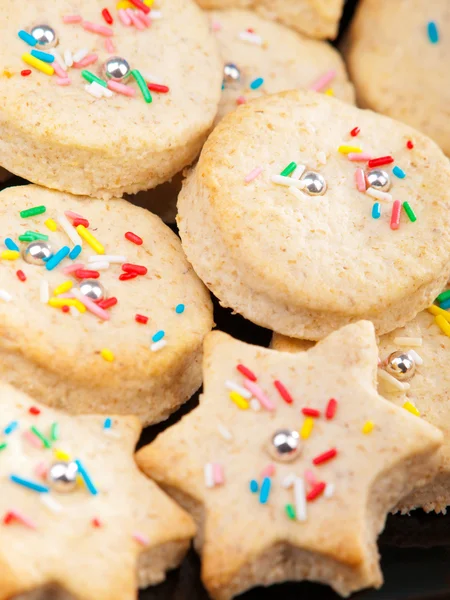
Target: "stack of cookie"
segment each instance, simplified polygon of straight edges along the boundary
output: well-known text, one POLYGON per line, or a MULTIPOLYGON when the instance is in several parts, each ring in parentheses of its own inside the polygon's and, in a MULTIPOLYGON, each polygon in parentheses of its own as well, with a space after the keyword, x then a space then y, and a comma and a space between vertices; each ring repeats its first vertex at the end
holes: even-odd
MULTIPOLYGON (((0 194, 0 514, 0 600, 35 592, 84 600, 132 600, 139 589, 159 582, 182 561, 193 539, 202 561, 202 580, 212 599, 227 600, 251 587, 294 579, 326 583, 343 595, 382 583, 376 541, 389 511, 445 510, 450 501, 450 469, 448 457, 445 362, 450 345, 450 292, 445 291, 450 270, 450 167, 441 149, 423 133, 384 115, 355 108, 355 94, 341 55, 323 39, 336 37, 343 0, 230 0, 226 2, 182 0, 33 0, 3 7, 4 35, 0 44, 0 166, 31 183, 4 189, 0 194), (214 327, 211 291, 223 306, 274 332, 271 349, 240 342, 214 327), (133 456, 142 427, 165 421, 204 384, 200 406, 133 456), (176 214, 181 240, 154 212, 170 223, 176 214)), ((373 52, 374 71, 385 68, 375 52, 369 18, 386 24, 385 9, 371 0, 364 0, 344 45, 360 103, 419 127, 447 150, 445 131, 402 95, 419 83, 408 79, 401 94, 389 78, 383 95, 370 84, 360 54, 373 52), (385 98, 397 94, 396 111, 385 98)), ((443 0, 432 23, 425 23, 424 55, 439 54, 450 14, 443 0)), ((426 18, 419 10, 412 26, 419 30, 426 18)), ((391 21, 383 30, 389 47, 391 21)))

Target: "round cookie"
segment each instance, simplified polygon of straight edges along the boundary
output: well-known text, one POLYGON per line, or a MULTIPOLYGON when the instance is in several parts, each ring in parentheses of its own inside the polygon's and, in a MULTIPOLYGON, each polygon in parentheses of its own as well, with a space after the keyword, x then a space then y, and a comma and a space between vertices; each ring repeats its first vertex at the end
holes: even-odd
POLYGON ((338 32, 338 28, 343 8, 344 0, 196 0, 203 9, 222 9, 237 8, 254 10, 266 18, 279 21, 285 25, 302 33, 309 37, 322 39, 327 38, 334 39, 338 32))
POLYGON ((24 186, 7 189, 0 193, 0 228, 10 250, 4 247, 0 253, 0 378, 29 393, 39 401, 74 413, 135 414, 145 425, 165 419, 194 393, 201 384, 201 358, 203 337, 212 327, 212 305, 207 291, 193 272, 184 256, 178 238, 155 216, 122 200, 100 202, 96 199, 81 198, 35 186, 24 186), (50 237, 36 243, 50 245, 54 256, 46 263, 28 257, 34 254, 28 246, 36 233, 50 237), (29 218, 21 211, 45 206, 46 212, 29 218), (76 230, 71 225, 75 217, 70 210, 88 221, 89 229, 75 222, 76 230), (102 247, 86 242, 87 234, 91 234, 102 247), (80 241, 83 250, 76 258, 72 251, 80 241), (52 269, 57 257, 65 253, 72 252, 52 269), (90 297, 103 298, 98 305, 90 297), (15 243, 23 254, 13 251, 15 243))
POLYGON ((100 0, 80 0, 75 9, 72 0, 50 0, 44 3, 34 0, 25 5, 4 7, 3 18, 7 25, 0 43, 0 61, 3 66, 3 75, 0 79, 0 101, 3 107, 0 117, 0 164, 21 177, 53 189, 106 199, 151 188, 168 180, 196 157, 213 123, 220 96, 222 68, 214 38, 208 27, 207 19, 192 0, 161 0, 158 9, 143 17, 153 19, 150 29, 124 25, 116 9, 110 11, 114 23, 108 27, 101 16, 104 3, 100 0), (53 28, 58 38, 56 68, 60 70, 68 53, 75 59, 87 50, 88 55, 67 69, 65 77, 50 76, 31 67, 31 76, 23 77, 19 74, 27 66, 21 58, 37 50, 18 37, 18 31, 30 29, 37 24, 45 24, 53 28), (131 97, 114 92, 112 97, 95 97, 112 91, 96 84, 87 91, 85 78, 100 77, 105 84, 104 63, 115 55, 127 61, 132 74, 125 82, 131 97), (166 93, 148 90, 146 82, 164 84, 166 93), (143 90, 153 98, 151 104, 146 101, 136 80, 143 76, 143 90), (63 22, 72 16, 83 18, 79 23, 63 22), (90 31, 100 25, 106 36, 90 31))
POLYGON ((450 156, 450 126, 449 122, 450 86, 446 84, 450 54, 450 5, 448 0, 435 0, 431 5, 423 0, 395 0, 385 3, 374 0, 361 0, 345 44, 347 61, 352 80, 355 85, 359 104, 407 123, 428 135, 437 142, 446 154, 450 156), (399 40, 399 30, 402 34, 399 40))
POLYGON ((214 11, 210 13, 212 28, 216 35, 225 66, 225 71, 231 71, 229 75, 225 74, 221 102, 219 107, 218 120, 239 105, 257 97, 296 88, 311 88, 317 84, 317 91, 328 91, 344 101, 354 103, 354 93, 353 88, 347 77, 345 66, 338 52, 327 43, 309 39, 277 23, 265 19, 249 10, 230 10, 214 11), (233 78, 239 75, 239 81, 233 78))
POLYGON ((185 181, 178 202, 178 220, 183 246, 189 260, 200 277, 224 305, 232 308, 253 322, 293 337, 317 340, 345 324, 364 318, 372 320, 380 334, 404 324, 429 305, 448 279, 450 252, 450 171, 447 159, 433 142, 409 127, 368 111, 363 111, 324 95, 296 90, 257 99, 226 116, 213 132, 204 147, 197 165, 185 181), (392 184, 389 194, 371 186, 364 193, 355 186, 355 171, 360 174, 365 188, 367 184, 365 177, 379 163, 392 162, 381 167, 392 184), (308 195, 319 190, 319 184, 324 192, 322 196, 308 195), (349 134, 356 126, 360 131, 356 138, 349 134), (407 144, 410 139, 416 140, 412 151, 407 144), (304 168, 303 179, 295 179, 304 168))

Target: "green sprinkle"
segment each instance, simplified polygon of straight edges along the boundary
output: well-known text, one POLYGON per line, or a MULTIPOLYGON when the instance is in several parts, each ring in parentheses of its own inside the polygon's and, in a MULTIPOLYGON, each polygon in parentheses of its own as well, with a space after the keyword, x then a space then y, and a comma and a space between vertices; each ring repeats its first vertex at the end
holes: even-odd
POLYGON ((3 443, 1 444, 0 445, 0 451, 5 449, 6 448, 8 444, 7 443, 3 443))
POLYGON ((36 216, 42 214, 46 212, 46 207, 44 206, 38 206, 22 211, 20 213, 21 218, 26 218, 36 216))
POLYGON ((417 218, 413 210, 408 202, 404 202, 403 205, 403 207, 407 215, 411 222, 415 222, 417 219, 417 218))
POLYGON ((51 429, 50 437, 52 441, 57 441, 59 438, 59 424, 55 422, 55 423, 52 424, 51 429))
POLYGON ((289 519, 294 520, 296 519, 296 515, 294 507, 292 504, 286 504, 285 506, 285 510, 287 515, 289 519))
POLYGON ((36 238, 34 236, 28 235, 22 235, 17 239, 22 242, 31 242, 36 241, 36 238))
POLYGON ((291 162, 279 175, 287 177, 296 169, 297 165, 295 162, 291 162))
POLYGON ((152 101, 152 96, 142 75, 138 70, 131 70, 131 74, 137 83, 143 96, 146 103, 151 103, 152 101))
POLYGON ((49 449, 51 448, 51 444, 47 438, 34 426, 31 427, 31 432, 39 438, 42 442, 45 448, 49 449))
POLYGON ((40 232, 26 231, 25 234, 26 235, 34 236, 35 239, 38 240, 48 241, 49 237, 48 235, 39 233, 40 232))
POLYGON ((450 290, 447 290, 438 295, 439 296, 435 299, 439 302, 442 302, 450 298, 450 290))
POLYGON ((81 73, 84 79, 90 83, 94 82, 94 81, 100 85, 101 85, 106 88, 107 87, 107 83, 88 70, 82 70, 81 73))

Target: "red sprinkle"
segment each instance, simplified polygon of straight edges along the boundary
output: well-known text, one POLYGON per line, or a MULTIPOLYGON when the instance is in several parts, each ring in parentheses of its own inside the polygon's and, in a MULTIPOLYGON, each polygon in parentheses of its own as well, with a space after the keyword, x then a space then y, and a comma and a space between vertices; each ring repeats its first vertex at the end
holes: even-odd
POLYGON ((144 324, 147 324, 148 320, 148 317, 144 316, 145 315, 136 314, 135 317, 136 322, 144 324))
POLYGON ((360 128, 358 127, 356 127, 351 130, 350 134, 352 137, 356 137, 360 132, 360 128))
POLYGON ((117 298, 113 297, 109 297, 111 298, 105 299, 97 303, 98 306, 103 309, 107 309, 117 304, 118 302, 117 298))
POLYGON ((313 464, 315 465, 319 465, 324 463, 330 460, 335 457, 336 457, 337 453, 337 449, 333 448, 328 451, 327 451, 313 459, 313 464))
POLYGON ((74 273, 75 276, 80 279, 97 279, 100 277, 100 273, 98 271, 86 269, 77 269, 74 273))
POLYGON ((168 86, 154 83, 147 83, 147 88, 151 91, 162 93, 167 93, 169 92, 169 88, 168 86))
POLYGON ((6 525, 8 525, 15 517, 13 513, 11 512, 7 512, 4 517, 3 519, 3 523, 6 525))
POLYGON ((63 305, 62 308, 62 312, 66 313, 70 312, 68 311, 70 310, 68 305, 63 305))
POLYGON ((252 33, 254 33, 254 29, 252 28, 247 28, 247 32, 252 33))
POLYGON ((318 418, 316 417, 320 417, 320 411, 310 408, 303 408, 302 411, 303 415, 318 418))
POLYGON ((130 263, 124 263, 122 266, 122 270, 126 272, 127 273, 134 273, 138 275, 143 275, 147 274, 148 270, 145 266, 132 264, 130 263))
POLYGON ((135 234, 131 232, 126 232, 125 234, 125 238, 137 245, 141 245, 144 243, 143 242, 142 238, 135 234))
POLYGON ((73 227, 77 227, 78 225, 82 225, 86 228, 89 228, 89 222, 87 219, 81 218, 75 218, 72 223, 73 225, 73 227))
POLYGON ((333 398, 331 399, 330 399, 327 405, 326 411, 325 413, 326 419, 330 420, 334 418, 337 408, 337 401, 333 398))
POLYGON ((286 388, 279 380, 274 380, 274 385, 280 394, 282 398, 287 402, 285 403, 291 404, 293 403, 293 399, 292 397, 286 388))
POLYGON ((39 415, 41 412, 42 411, 38 408, 34 406, 33 406, 29 408, 29 413, 33 415, 39 415))
POLYGON ((26 77, 30 75, 31 75, 32 71, 28 69, 26 69, 21 71, 21 75, 24 77, 26 77))
POLYGON ((326 485, 324 482, 320 482, 315 485, 307 495, 306 498, 307 501, 312 501, 314 500, 324 492, 326 485))
POLYGON ((112 23, 113 25, 113 19, 108 9, 106 8, 102 10, 102 15, 107 24, 111 25, 112 23))
POLYGON ((390 226, 392 230, 398 230, 400 226, 401 206, 401 201, 397 200, 393 202, 391 217, 390 226))
POLYGON ((243 96, 239 96, 236 100, 237 105, 241 105, 246 103, 247 101, 245 97, 243 96))
POLYGON ((100 528, 102 524, 98 518, 94 518, 93 517, 92 522, 93 527, 100 528))
POLYGON ((16 273, 17 276, 19 280, 23 282, 26 281, 26 276, 22 270, 18 270, 16 273))
POLYGON ((119 280, 124 281, 136 278, 138 275, 137 273, 133 272, 127 272, 125 273, 124 273, 119 276, 119 280))
POLYGON ((380 157, 372 159, 368 161, 368 168, 372 168, 385 165, 390 164, 394 162, 394 158, 391 156, 382 156, 384 157, 380 157))
POLYGON ((242 364, 238 364, 236 368, 242 374, 251 381, 257 382, 257 378, 252 371, 243 365, 242 364))
POLYGON ((135 6, 141 10, 146 14, 147 14, 150 12, 150 8, 146 5, 140 0, 130 0, 131 3, 135 6))
POLYGON ((408 140, 406 145, 408 149, 413 149, 414 147, 414 145, 412 141, 410 140, 408 140))

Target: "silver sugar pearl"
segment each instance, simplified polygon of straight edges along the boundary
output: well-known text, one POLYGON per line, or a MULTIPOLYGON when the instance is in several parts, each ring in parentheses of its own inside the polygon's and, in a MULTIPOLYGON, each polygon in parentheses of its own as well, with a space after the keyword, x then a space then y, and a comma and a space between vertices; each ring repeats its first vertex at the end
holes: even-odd
POLYGON ((58 39, 55 30, 51 27, 45 24, 35 26, 31 29, 30 33, 37 41, 37 45, 46 49, 54 47, 58 44, 58 39))
POLYGON ((87 297, 95 301, 101 301, 105 296, 105 291, 103 286, 98 280, 92 279, 87 279, 82 281, 79 285, 79 289, 82 294, 87 297))
POLYGON ((76 488, 77 484, 78 467, 75 462, 66 462, 60 461, 52 464, 47 474, 47 481, 52 490, 58 493, 70 493, 76 488))
POLYGON ((406 381, 412 378, 415 373, 416 367, 415 361, 409 354, 399 350, 390 354, 386 362, 385 369, 388 373, 400 381, 406 381))
POLYGON ((104 63, 103 67, 103 71, 104 75, 107 79, 111 79, 115 81, 122 81, 126 80, 129 76, 131 72, 130 66, 127 60, 121 57, 116 56, 110 58, 104 63))
POLYGON ((289 462, 295 459, 299 455, 301 450, 300 445, 300 438, 297 431, 288 429, 280 429, 273 434, 268 445, 268 452, 273 459, 280 462, 289 462))
POLYGON ((376 170, 368 171, 367 176, 368 185, 376 190, 386 192, 390 190, 391 184, 390 176, 385 170, 376 170))
POLYGON ((224 81, 227 82, 231 83, 232 82, 236 82, 240 81, 241 75, 240 71, 236 64, 232 63, 226 63, 224 66, 224 81))
POLYGON ((320 174, 312 171, 308 171, 303 175, 302 180, 305 184, 304 190, 308 195, 314 196, 323 195, 327 189, 327 185, 324 177, 320 174))
POLYGON ((27 262, 34 265, 43 266, 46 262, 53 254, 51 246, 48 242, 40 240, 36 240, 38 241, 31 242, 22 252, 23 259, 27 262))

